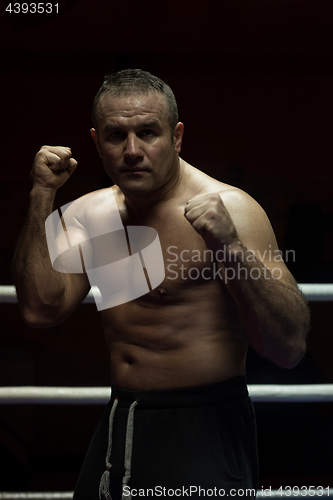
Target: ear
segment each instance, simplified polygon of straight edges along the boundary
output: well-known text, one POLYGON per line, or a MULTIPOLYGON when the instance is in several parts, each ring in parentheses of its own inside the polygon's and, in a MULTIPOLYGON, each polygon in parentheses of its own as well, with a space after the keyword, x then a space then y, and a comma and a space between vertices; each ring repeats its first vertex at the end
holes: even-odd
POLYGON ((93 139, 99 154, 100 158, 102 158, 101 150, 98 138, 97 131, 93 128, 91 128, 90 131, 92 138, 93 139))
POLYGON ((184 130, 184 126, 182 122, 179 122, 176 126, 174 132, 174 141, 175 151, 178 155, 180 153, 181 149, 183 134, 184 130))

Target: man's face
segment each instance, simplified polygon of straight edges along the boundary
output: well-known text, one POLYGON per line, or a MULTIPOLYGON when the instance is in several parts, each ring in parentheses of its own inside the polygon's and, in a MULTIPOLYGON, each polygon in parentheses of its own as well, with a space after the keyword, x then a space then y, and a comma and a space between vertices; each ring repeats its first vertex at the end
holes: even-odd
POLYGON ((178 154, 181 148, 183 125, 178 123, 172 137, 168 120, 168 107, 165 97, 159 93, 141 94, 135 93, 116 97, 106 92, 100 98, 98 110, 98 130, 92 129, 91 133, 107 173, 120 188, 125 195, 132 196, 142 195, 173 184, 175 178, 178 174, 178 154))

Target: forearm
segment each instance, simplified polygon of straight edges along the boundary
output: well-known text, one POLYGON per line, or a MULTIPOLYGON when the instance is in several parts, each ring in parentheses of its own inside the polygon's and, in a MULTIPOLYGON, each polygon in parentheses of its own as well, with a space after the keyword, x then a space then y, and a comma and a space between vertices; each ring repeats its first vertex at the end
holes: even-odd
POLYGON ((30 194, 30 206, 26 222, 19 238, 14 258, 13 269, 19 304, 25 321, 34 326, 43 326, 43 316, 48 322, 59 308, 65 294, 65 275, 56 271, 52 268, 47 245, 45 231, 45 219, 51 214, 55 195, 55 190, 39 188, 33 188, 30 194))
POLYGON ((293 367, 298 363, 304 354, 305 346, 305 340, 309 327, 309 311, 306 301, 297 287, 296 283, 286 283, 279 280, 281 272, 279 268, 270 270, 266 267, 243 244, 238 244, 233 252, 225 259, 223 272, 225 284, 238 306, 241 318, 250 344, 258 353, 284 367, 293 367))

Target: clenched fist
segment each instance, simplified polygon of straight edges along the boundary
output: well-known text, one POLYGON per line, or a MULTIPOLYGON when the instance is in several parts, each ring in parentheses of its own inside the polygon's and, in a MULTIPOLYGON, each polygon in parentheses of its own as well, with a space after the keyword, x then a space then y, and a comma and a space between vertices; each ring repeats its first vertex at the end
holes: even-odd
POLYGON ((236 243, 239 240, 236 228, 219 194, 217 193, 212 193, 207 195, 199 195, 189 200, 186 206, 184 215, 194 228, 202 237, 205 241, 207 248, 214 250, 236 243))
POLYGON ((77 165, 77 161, 72 156, 71 148, 59 146, 43 146, 35 157, 31 173, 34 185, 35 186, 52 189, 57 189, 63 185, 72 174, 77 165))

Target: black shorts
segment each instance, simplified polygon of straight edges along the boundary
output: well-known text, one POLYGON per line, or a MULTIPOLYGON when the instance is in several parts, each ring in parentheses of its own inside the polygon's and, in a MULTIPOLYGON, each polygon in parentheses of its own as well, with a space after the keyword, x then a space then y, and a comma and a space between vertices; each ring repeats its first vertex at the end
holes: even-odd
POLYGON ((100 481, 106 468, 106 457, 108 448, 110 411, 117 397, 118 405, 114 410, 114 417, 111 431, 112 445, 108 483, 112 500, 128 499, 130 493, 138 498, 191 497, 195 498, 228 496, 254 498, 257 485, 258 472, 255 417, 252 403, 248 395, 245 377, 236 377, 222 382, 207 386, 166 390, 144 390, 135 391, 112 388, 112 397, 103 414, 93 437, 84 462, 74 494, 74 500, 98 500, 100 481), (130 456, 130 466, 127 455, 127 485, 123 488, 122 483, 125 473, 125 449, 130 456), (129 431, 129 413, 133 415, 133 429, 129 431))

